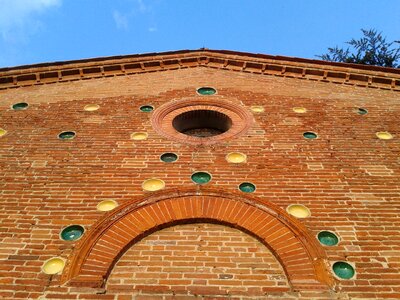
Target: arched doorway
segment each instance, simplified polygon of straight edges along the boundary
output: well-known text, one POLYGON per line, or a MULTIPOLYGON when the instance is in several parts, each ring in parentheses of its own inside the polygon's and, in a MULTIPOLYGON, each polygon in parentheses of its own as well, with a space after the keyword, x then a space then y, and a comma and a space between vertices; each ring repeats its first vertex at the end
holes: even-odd
POLYGON ((292 289, 321 289, 332 285, 332 278, 326 268, 325 255, 321 247, 307 231, 302 224, 278 207, 266 201, 257 198, 234 193, 230 194, 212 190, 183 190, 176 192, 164 192, 151 194, 147 197, 130 202, 125 203, 99 220, 77 244, 62 275, 62 281, 72 286, 100 287, 104 285, 113 267, 129 247, 139 241, 144 237, 160 229, 183 223, 213 222, 237 228, 254 236, 268 248, 283 268, 292 289))

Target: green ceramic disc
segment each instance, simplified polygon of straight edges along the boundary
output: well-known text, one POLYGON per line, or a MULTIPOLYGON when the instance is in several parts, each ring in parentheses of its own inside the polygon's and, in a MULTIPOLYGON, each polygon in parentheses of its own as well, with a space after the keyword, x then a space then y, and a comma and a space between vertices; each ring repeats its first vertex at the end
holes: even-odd
POLYGON ((197 172, 193 174, 192 174, 191 178, 193 182, 194 182, 198 184, 204 184, 208 183, 211 179, 211 175, 209 173, 205 172, 197 172))
POLYGON ((248 182, 244 182, 239 185, 239 189, 243 192, 248 193, 252 193, 254 192, 256 188, 254 184, 248 182))
POLYGON ((63 132, 59 134, 59 138, 62 139, 72 139, 74 138, 76 134, 74 132, 66 131, 67 132, 63 132))
POLYGON ((305 132, 304 134, 303 132, 303 136, 307 139, 313 139, 317 138, 317 134, 316 134, 312 132, 305 132))
POLYGON ((321 243, 322 244, 328 246, 333 246, 337 244, 338 244, 339 240, 337 236, 333 233, 328 231, 322 231, 318 233, 318 239, 321 243))
POLYGON ((366 109, 362 108, 358 108, 357 113, 360 115, 364 115, 368 113, 368 111, 366 109))
POLYGON ((201 87, 203 88, 200 88, 196 91, 201 95, 212 95, 216 93, 216 90, 214 88, 208 87, 201 87))
POLYGON ((154 108, 152 106, 148 105, 143 105, 145 106, 141 106, 140 109, 142 112, 150 112, 154 110, 154 108))
POLYGON ((165 153, 163 154, 162 154, 160 158, 163 162, 170 163, 175 161, 179 158, 178 157, 175 153, 165 153))
POLYGON ((61 237, 63 240, 70 241, 74 241, 78 239, 82 236, 84 232, 84 228, 82 226, 78 225, 72 225, 63 229, 61 233, 61 237))
POLYGON ((21 103, 17 103, 12 106, 13 109, 16 110, 23 110, 27 108, 29 106, 28 103, 22 102, 21 103))
POLYGON ((353 267, 349 264, 345 262, 337 262, 333 264, 333 270, 336 275, 340 278, 345 279, 349 279, 353 277, 355 273, 355 271, 353 267))

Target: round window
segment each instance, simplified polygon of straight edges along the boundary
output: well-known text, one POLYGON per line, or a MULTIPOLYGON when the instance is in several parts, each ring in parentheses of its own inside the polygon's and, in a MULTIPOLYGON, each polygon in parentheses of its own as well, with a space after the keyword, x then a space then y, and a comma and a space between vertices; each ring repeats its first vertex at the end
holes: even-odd
POLYGON ((226 115, 217 111, 209 110, 193 110, 191 111, 185 112, 177 116, 173 119, 172 126, 179 132, 191 136, 203 138, 222 134, 230 129, 232 125, 232 120, 226 115))
POLYGON ((179 142, 195 145, 208 145, 213 144, 242 135, 251 127, 253 120, 253 116, 243 107, 236 103, 231 103, 226 101, 218 96, 206 99, 198 98, 191 98, 167 103, 155 110, 152 116, 152 124, 155 131, 164 136, 179 142))

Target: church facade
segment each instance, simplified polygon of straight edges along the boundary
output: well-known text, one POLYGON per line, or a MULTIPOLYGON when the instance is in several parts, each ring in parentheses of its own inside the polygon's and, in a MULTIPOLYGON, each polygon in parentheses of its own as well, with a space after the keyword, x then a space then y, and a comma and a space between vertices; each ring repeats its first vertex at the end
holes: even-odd
POLYGON ((1 168, 0 211, 0 298, 9 299, 385 299, 400 299, 400 128, 400 70, 394 69, 228 51, 201 49, 49 63, 0 69, 0 164, 1 168))

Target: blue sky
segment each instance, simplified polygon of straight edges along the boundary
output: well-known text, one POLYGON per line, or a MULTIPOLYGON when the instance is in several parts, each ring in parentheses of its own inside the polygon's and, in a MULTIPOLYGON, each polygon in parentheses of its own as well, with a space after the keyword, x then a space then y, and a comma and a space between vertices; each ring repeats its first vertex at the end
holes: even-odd
POLYGON ((400 40, 400 1, 393 0, 249 0, 0 0, 0 67, 105 56, 201 48, 220 49, 308 58, 315 58, 315 54, 323 54, 329 46, 342 45, 353 37, 361 37, 360 28, 374 28, 382 32, 389 41, 400 40))

